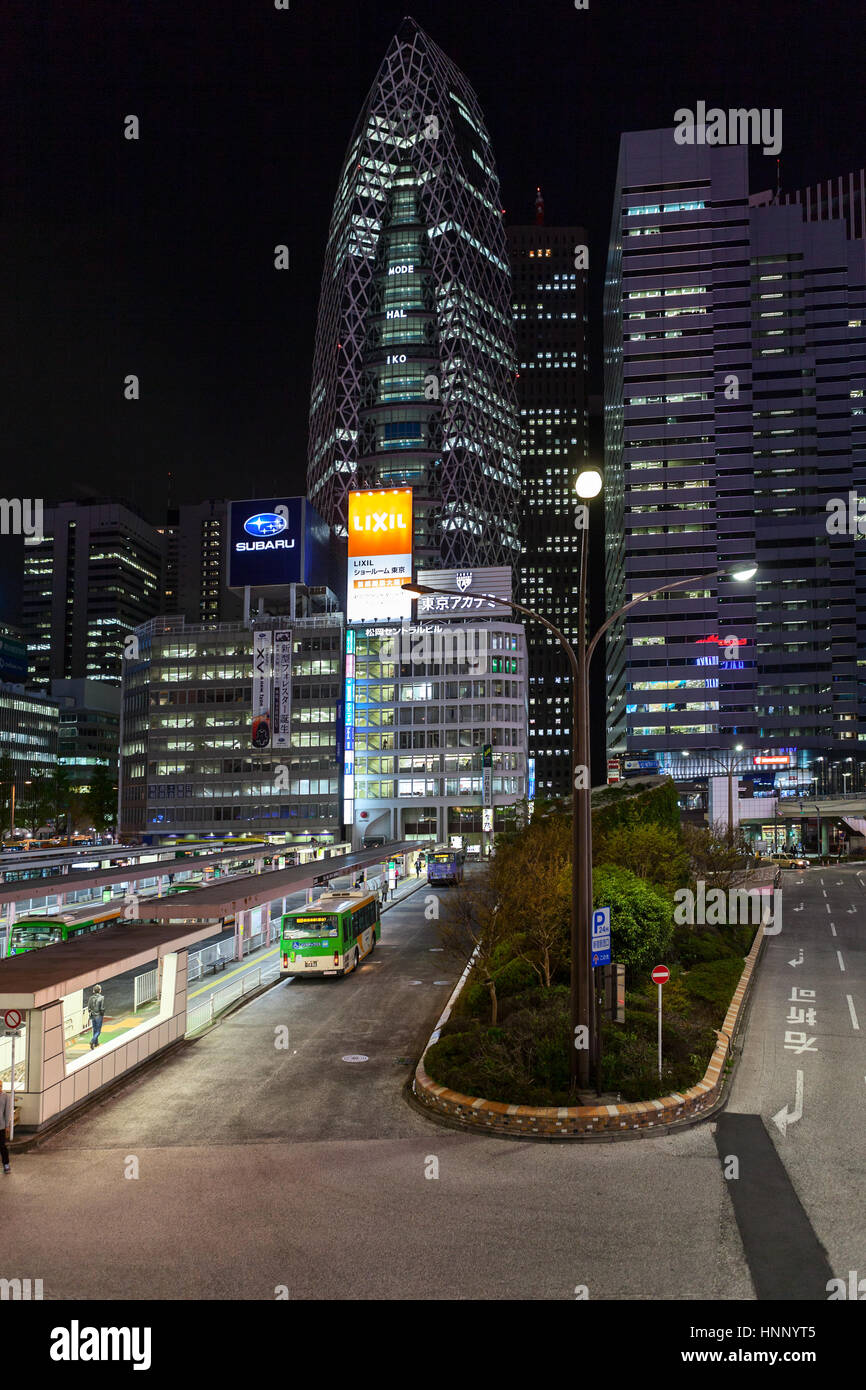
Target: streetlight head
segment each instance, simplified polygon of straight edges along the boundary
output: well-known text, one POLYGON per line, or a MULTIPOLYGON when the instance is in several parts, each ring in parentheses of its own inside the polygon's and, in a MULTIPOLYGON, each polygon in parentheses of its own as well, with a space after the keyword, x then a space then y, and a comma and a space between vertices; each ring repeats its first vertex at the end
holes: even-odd
POLYGON ((757 571, 757 565, 750 562, 743 562, 730 570, 729 577, 739 582, 746 582, 753 578, 757 571))
POLYGON ((413 596, 418 597, 426 595, 434 591, 424 585, 408 582, 401 585, 402 591, 406 592, 413 596))
POLYGON ((594 468, 583 469, 575 481, 575 490, 580 498, 590 499, 599 495, 603 486, 602 476, 598 469, 594 468))

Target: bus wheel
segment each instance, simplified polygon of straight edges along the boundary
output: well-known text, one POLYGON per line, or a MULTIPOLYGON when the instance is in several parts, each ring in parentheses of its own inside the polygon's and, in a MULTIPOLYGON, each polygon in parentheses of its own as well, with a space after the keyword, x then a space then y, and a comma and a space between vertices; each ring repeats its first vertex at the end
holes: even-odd
POLYGON ((359 964, 360 958, 360 954, 358 949, 356 946, 354 953, 354 969, 357 969, 359 964))

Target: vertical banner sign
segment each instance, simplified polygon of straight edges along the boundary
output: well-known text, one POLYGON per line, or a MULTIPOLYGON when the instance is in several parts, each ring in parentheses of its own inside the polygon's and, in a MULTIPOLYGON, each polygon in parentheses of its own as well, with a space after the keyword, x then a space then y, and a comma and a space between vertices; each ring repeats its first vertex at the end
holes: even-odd
POLYGON ((273 747, 280 749, 290 748, 291 738, 291 682, 293 635, 291 631, 281 630, 273 633, 273 747))
POLYGON ((484 806, 490 806, 492 802, 492 744, 484 744, 482 751, 482 801, 484 806))
POLYGON ((266 749, 271 746, 272 635, 270 631, 258 630, 253 632, 252 726, 251 740, 253 748, 266 749))

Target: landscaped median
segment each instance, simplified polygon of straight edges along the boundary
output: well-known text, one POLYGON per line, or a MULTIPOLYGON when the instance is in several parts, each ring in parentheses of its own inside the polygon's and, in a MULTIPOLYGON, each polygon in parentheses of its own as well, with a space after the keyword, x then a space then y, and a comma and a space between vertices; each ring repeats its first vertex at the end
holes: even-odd
POLYGON ((499 1102, 461 1094, 431 1080, 423 1066, 428 1052, 436 1042, 471 972, 468 965, 434 1030, 417 1067, 412 1088, 416 1100, 432 1113, 472 1130, 513 1136, 548 1138, 582 1137, 603 1133, 609 1136, 663 1128, 700 1117, 714 1109, 721 1096, 733 1040, 741 1021, 750 984, 764 939, 764 927, 759 925, 702 1080, 682 1093, 675 1092, 652 1099, 627 1103, 571 1107, 537 1107, 499 1102))

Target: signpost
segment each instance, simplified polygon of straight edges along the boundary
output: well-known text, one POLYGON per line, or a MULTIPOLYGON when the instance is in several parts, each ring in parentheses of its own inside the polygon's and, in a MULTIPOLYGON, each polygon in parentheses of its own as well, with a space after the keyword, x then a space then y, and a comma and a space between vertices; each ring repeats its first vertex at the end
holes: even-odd
POLYGON ((9 1133, 10 1142, 14 1137, 15 1078, 15 1045, 18 1032, 23 1020, 23 1014, 18 1010, 13 1009, 5 1012, 4 1021, 7 1033, 11 1034, 11 1099, 9 1133))
POLYGON ((669 969, 663 965, 659 965, 653 968, 651 978, 658 987, 658 1069, 660 1082, 662 1075, 662 986, 669 981, 670 975, 669 969))
POLYGON ((611 907, 604 907, 593 910, 591 937, 591 963, 594 968, 611 964, 611 907))

